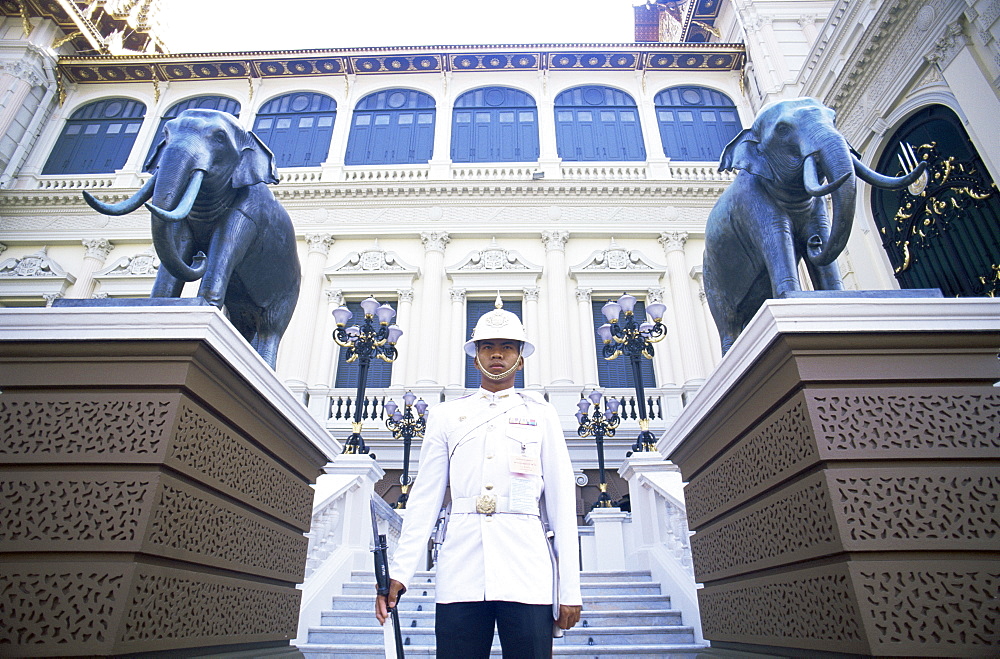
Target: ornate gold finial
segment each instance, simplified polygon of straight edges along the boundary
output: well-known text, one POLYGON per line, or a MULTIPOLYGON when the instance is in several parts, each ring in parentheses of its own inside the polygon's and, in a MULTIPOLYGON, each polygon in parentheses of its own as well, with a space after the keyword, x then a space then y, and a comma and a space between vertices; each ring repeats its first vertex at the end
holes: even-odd
POLYGON ((30 21, 26 5, 23 0, 18 0, 17 4, 19 9, 22 25, 23 32, 25 37, 29 37, 34 28, 30 21))

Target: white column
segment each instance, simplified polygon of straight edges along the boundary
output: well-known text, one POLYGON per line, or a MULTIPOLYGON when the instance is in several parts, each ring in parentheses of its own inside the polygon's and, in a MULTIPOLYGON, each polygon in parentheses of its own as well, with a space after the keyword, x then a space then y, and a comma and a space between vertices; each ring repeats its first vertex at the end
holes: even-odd
POLYGON ((451 72, 442 72, 442 88, 441 93, 435 95, 435 117, 433 151, 429 162, 431 179, 446 180, 450 178, 449 170, 451 163, 450 149, 453 105, 454 98, 450 88, 451 72))
POLYGON ((446 383, 449 388, 464 388, 464 365, 467 357, 461 348, 468 339, 465 334, 466 298, 466 288, 452 287, 450 290, 451 304, 450 332, 445 332, 451 336, 445 349, 449 365, 448 379, 446 383))
POLYGON ((677 338, 681 348, 680 352, 683 377, 682 384, 694 379, 704 379, 705 375, 702 366, 702 361, 699 354, 700 346, 699 336, 694 322, 695 306, 692 301, 684 248, 687 238, 687 232, 662 232, 659 240, 666 254, 671 293, 676 310, 675 314, 677 338))
POLYGON ((416 362, 417 344, 412 341, 412 333, 415 327, 413 305, 414 293, 412 288, 397 289, 398 301, 396 323, 404 333, 397 345, 399 356, 393 365, 390 384, 394 388, 403 387, 405 383, 413 381, 414 366, 416 362))
POLYGON ((93 297, 96 285, 94 278, 95 273, 103 266, 114 245, 106 239, 101 238, 97 239, 84 239, 82 243, 86 250, 82 266, 76 281, 67 297, 71 298, 88 299, 93 297))
MULTIPOLYGON (((523 321, 528 341, 538 348, 542 324, 539 315, 538 304, 540 289, 536 286, 522 288, 523 298, 523 321)), ((524 379, 526 388, 538 389, 542 388, 541 368, 541 357, 537 356, 525 360, 524 379)))
POLYGON ((577 302, 579 339, 581 347, 579 358, 582 368, 582 381, 586 389, 593 389, 599 387, 597 364, 596 360, 600 358, 597 353, 596 336, 593 325, 592 288, 577 287, 576 292, 576 298, 577 302))
POLYGON ((626 569, 623 522, 630 516, 619 508, 595 508, 586 515, 585 521, 594 527, 596 562, 596 570, 601 571, 622 571, 626 569))
POLYGON ((335 380, 337 358, 340 348, 334 340, 332 335, 335 324, 332 314, 332 310, 346 304, 342 289, 327 288, 324 292, 326 299, 326 305, 324 338, 318 358, 314 361, 315 371, 311 372, 310 381, 315 386, 332 387, 335 380))
POLYGON ((704 290, 702 265, 692 267, 691 276, 698 286, 698 300, 697 305, 700 311, 699 329, 704 341, 704 347, 702 354, 706 373, 710 373, 721 358, 721 341, 712 315, 707 303, 707 297, 704 290))
POLYGON ((537 104, 539 143, 539 168, 550 178, 561 178, 561 160, 558 155, 553 98, 550 92, 548 81, 548 71, 544 69, 538 72, 540 93, 536 99, 537 104))
POLYGON ((420 303, 421 311, 421 321, 419 329, 415 329, 414 345, 420 346, 418 362, 417 385, 436 385, 441 379, 440 366, 444 340, 447 336, 442 337, 439 330, 440 320, 442 289, 444 281, 444 251, 451 237, 445 232, 422 232, 421 238, 425 251, 423 274, 423 298, 420 303))
POLYGON ((552 365, 552 377, 551 384, 572 384, 572 379, 570 363, 572 346, 566 344, 566 326, 569 316, 566 294, 566 275, 565 246, 569 236, 568 231, 543 231, 542 238, 546 251, 545 277, 550 321, 548 325, 549 332, 547 350, 549 352, 548 359, 552 365))
POLYGON ((289 341, 290 353, 287 362, 286 383, 291 388, 307 386, 310 382, 311 364, 315 364, 317 355, 322 351, 322 330, 326 328, 324 322, 317 322, 318 311, 321 306, 320 293, 324 277, 323 273, 330 247, 336 240, 329 234, 306 234, 305 238, 308 248, 303 271, 302 281, 296 310, 298 314, 291 331, 285 334, 284 340, 289 341))
MULTIPOLYGON (((653 365, 656 376, 656 384, 661 387, 670 383, 677 384, 677 377, 672 368, 673 364, 679 363, 679 355, 674 354, 671 350, 671 346, 677 343, 671 335, 674 329, 672 320, 669 325, 666 316, 662 321, 667 328, 667 336, 659 342, 654 345, 653 365)), ((652 287, 646 290, 646 307, 657 302, 666 304, 664 297, 664 289, 660 287, 652 287)), ((666 313, 670 313, 670 304, 666 313)))

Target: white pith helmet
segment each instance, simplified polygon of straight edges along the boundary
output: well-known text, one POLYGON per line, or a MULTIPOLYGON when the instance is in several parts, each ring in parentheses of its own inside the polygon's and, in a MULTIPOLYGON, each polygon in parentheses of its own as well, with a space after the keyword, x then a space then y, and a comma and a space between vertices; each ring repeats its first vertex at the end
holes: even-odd
POLYGON ((522 345, 521 352, 522 357, 529 357, 534 351, 534 346, 526 340, 526 333, 520 320, 514 313, 504 310, 502 301, 498 293, 495 305, 495 309, 484 314, 480 317, 473 331, 471 339, 464 344, 464 350, 469 356, 476 357, 476 341, 491 339, 502 339, 520 341, 522 345))

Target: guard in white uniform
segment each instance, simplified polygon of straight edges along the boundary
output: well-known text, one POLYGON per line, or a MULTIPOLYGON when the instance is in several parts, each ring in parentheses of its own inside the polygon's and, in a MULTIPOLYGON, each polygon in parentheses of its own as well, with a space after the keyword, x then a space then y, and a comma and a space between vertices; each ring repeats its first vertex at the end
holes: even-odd
MULTIPOLYGON (((447 486, 451 485, 451 512, 437 564, 436 642, 438 658, 474 659, 488 657, 496 625, 505 658, 550 658, 553 629, 569 629, 579 621, 581 606, 574 474, 556 410, 535 392, 516 392, 511 385, 525 358, 534 351, 517 316, 504 310, 498 297, 496 309, 482 316, 465 348, 481 372, 481 388, 468 396, 436 406, 430 412, 420 455, 420 469, 409 498, 401 536, 389 572, 393 578, 387 605, 394 606, 426 552, 427 540, 436 521, 447 486), (545 522, 555 537, 546 539, 545 522)), ((386 597, 376 598, 376 614, 381 623, 387 616, 386 597)))

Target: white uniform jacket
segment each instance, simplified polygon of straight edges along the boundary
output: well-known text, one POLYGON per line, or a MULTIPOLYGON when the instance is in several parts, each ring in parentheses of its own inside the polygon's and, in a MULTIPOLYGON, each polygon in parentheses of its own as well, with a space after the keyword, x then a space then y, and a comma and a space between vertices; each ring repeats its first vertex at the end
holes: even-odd
POLYGON ((446 488, 450 483, 453 508, 438 558, 436 580, 437 603, 498 600, 535 604, 553 604, 552 563, 538 514, 457 512, 459 500, 495 493, 502 509, 509 505, 512 485, 522 508, 526 493, 537 502, 543 493, 547 517, 554 532, 559 569, 559 604, 581 605, 574 474, 556 410, 538 394, 508 389, 494 394, 481 388, 474 394, 435 406, 430 412, 420 454, 419 471, 407 503, 401 535, 390 569, 390 577, 408 585, 427 550, 427 542, 441 507, 446 488), (511 469, 524 470, 524 464, 538 464, 541 475, 525 475, 511 469))

